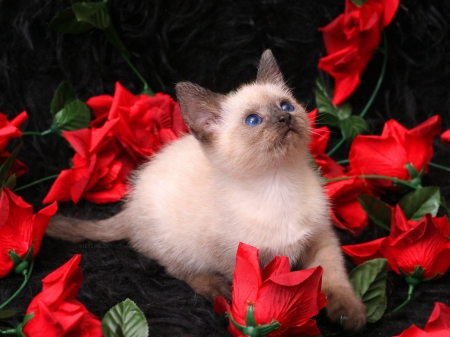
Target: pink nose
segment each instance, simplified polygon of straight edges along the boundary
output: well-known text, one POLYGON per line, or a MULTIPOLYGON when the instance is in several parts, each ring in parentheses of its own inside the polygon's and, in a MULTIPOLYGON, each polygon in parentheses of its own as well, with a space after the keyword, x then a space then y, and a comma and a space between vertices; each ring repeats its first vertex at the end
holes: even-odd
POLYGON ((283 114, 279 117, 278 122, 281 123, 286 123, 284 124, 289 125, 291 120, 291 116, 288 112, 287 114, 283 114))

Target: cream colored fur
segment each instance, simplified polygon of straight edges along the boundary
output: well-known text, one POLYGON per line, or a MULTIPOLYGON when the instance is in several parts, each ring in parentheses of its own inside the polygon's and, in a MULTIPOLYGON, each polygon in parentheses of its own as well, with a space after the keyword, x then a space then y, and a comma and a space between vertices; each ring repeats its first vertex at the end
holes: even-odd
POLYGON ((177 94, 184 117, 193 134, 184 136, 167 147, 135 173, 132 190, 127 198, 124 210, 112 218, 102 221, 83 221, 58 217, 50 224, 48 231, 50 235, 73 241, 88 239, 106 241, 127 239, 134 249, 164 266, 169 274, 185 281, 198 292, 212 299, 217 295, 229 296, 238 242, 244 242, 260 249, 261 264, 266 264, 276 255, 289 256, 293 268, 305 268, 320 265, 324 268, 323 289, 328 298, 328 314, 332 320, 338 321, 341 315, 348 317, 343 324, 348 329, 361 329, 365 323, 365 307, 355 295, 349 283, 339 245, 328 216, 328 205, 318 174, 308 165, 309 126, 305 109, 294 98, 283 82, 282 76, 270 51, 266 51, 262 57, 256 81, 239 89, 230 96, 217 95, 191 83, 177 84, 177 94), (291 114, 292 120, 289 127, 279 121, 282 114, 280 102, 288 101, 296 108, 291 114), (244 119, 251 113, 258 113, 264 121, 258 126, 247 126, 244 119))

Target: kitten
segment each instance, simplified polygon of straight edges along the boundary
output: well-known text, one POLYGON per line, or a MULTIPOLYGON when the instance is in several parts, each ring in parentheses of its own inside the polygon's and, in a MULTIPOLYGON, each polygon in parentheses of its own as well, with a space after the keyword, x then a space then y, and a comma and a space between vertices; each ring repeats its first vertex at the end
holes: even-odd
POLYGON ((236 251, 239 241, 258 247, 262 265, 266 264, 276 255, 289 256, 293 268, 307 268, 321 265, 324 271, 322 288, 328 299, 327 312, 332 321, 341 321, 345 328, 359 330, 366 324, 365 307, 355 294, 348 280, 340 247, 328 215, 328 205, 318 174, 310 167, 308 154, 309 126, 306 110, 295 99, 286 85, 271 51, 267 50, 262 55, 256 81, 240 88, 233 94, 227 96, 211 92, 197 85, 187 82, 177 84, 176 89, 183 116, 192 133, 170 144, 135 173, 132 189, 121 212, 109 219, 98 221, 85 221, 60 217, 53 217, 46 234, 71 241, 91 240, 108 241, 127 239, 134 249, 164 266, 169 274, 188 283, 195 291, 211 299, 218 295, 230 296, 236 251))

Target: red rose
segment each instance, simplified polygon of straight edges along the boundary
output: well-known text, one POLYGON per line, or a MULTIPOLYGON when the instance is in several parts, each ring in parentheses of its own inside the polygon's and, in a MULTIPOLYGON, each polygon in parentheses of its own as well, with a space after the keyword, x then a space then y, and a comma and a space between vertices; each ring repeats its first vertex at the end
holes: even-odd
MULTIPOLYGON (((368 216, 358 202, 357 197, 362 194, 372 194, 364 180, 353 177, 348 177, 348 180, 342 180, 325 184, 325 190, 330 200, 331 204, 330 216, 334 224, 339 228, 350 231, 353 235, 357 235, 367 226, 368 220, 368 216)), ((345 177, 345 168, 339 164, 326 154, 326 150, 330 135, 330 130, 326 127, 316 128, 317 108, 308 114, 311 128, 311 140, 309 148, 322 176, 329 178, 334 178, 345 177)))
POLYGON ((145 160, 150 156, 160 150, 161 146, 179 137, 184 133, 188 133, 188 129, 181 115, 178 103, 174 101, 170 96, 162 93, 158 93, 153 97, 143 94, 136 97, 124 88, 120 83, 116 83, 116 88, 114 97, 107 95, 103 95, 91 98, 87 102, 96 117, 91 126, 100 126, 107 120, 112 120, 118 118, 119 122, 114 126, 113 131, 119 142, 137 164, 145 160))
POLYGON ((443 143, 448 146, 450 146, 450 130, 447 130, 441 134, 440 138, 443 143))
POLYGON ((404 331, 399 335, 393 337, 450 337, 450 307, 449 307, 443 303, 436 302, 433 311, 430 316, 425 326, 424 330, 419 329, 418 327, 414 325, 404 331))
MULTIPOLYGON (((238 325, 245 326, 248 309, 253 311, 257 329, 264 329, 270 327, 275 329, 267 336, 312 336, 320 334, 315 321, 311 317, 315 316, 321 308, 325 307, 326 303, 325 297, 321 290, 322 268, 318 267, 300 271, 290 272, 289 258, 277 256, 261 272, 257 248, 241 243, 240 242, 237 253, 233 284, 232 303, 231 307, 223 297, 217 297, 214 306, 215 310, 220 313, 228 312, 230 316, 238 325)), ((241 336, 244 334, 230 322, 229 331, 233 336, 241 336)))
POLYGON ((316 128, 317 109, 315 109, 308 114, 311 130, 310 134, 311 140, 309 146, 310 151, 316 163, 319 168, 321 174, 326 177, 335 177, 344 173, 344 168, 326 154, 326 150, 330 136, 330 132, 328 128, 324 127, 316 128))
POLYGON ((380 44, 380 33, 392 20, 399 4, 399 0, 366 0, 360 7, 350 0, 346 0, 345 7, 345 13, 340 15, 333 21, 325 27, 321 28, 323 35, 327 56, 320 59, 318 67, 335 78, 335 88, 332 103, 338 105, 344 102, 353 92, 360 83, 360 75, 364 70, 371 59, 374 51, 380 44))
POLYGON ((340 228, 348 231, 354 235, 358 235, 368 224, 368 215, 362 208, 357 198, 363 194, 372 194, 371 190, 365 181, 356 177, 350 177, 350 179, 326 183, 325 190, 331 202, 331 206, 332 210, 331 215, 331 219, 336 226, 340 228))
POLYGON ((27 254, 31 246, 33 246, 32 258, 34 258, 39 251, 43 235, 51 218, 57 212, 57 205, 54 203, 44 208, 37 213, 33 215, 33 207, 25 202, 7 188, 3 188, 1 192, 0 207, 0 277, 7 275, 14 267, 13 262, 9 254, 12 251, 23 259, 27 254))
POLYGON ((373 241, 361 244, 346 246, 341 248, 358 264, 374 258, 382 257, 386 258, 390 269, 401 275, 403 274, 412 275, 419 266, 423 269, 421 278, 426 279, 442 276, 450 266, 450 242, 448 238, 450 234, 450 227, 446 217, 437 218, 427 214, 419 221, 407 220, 401 208, 397 205, 392 214, 391 232, 390 236, 373 241))
MULTIPOLYGON (((421 124, 410 130, 406 129, 394 120, 386 122, 381 136, 363 135, 358 135, 354 140, 351 146, 349 156, 349 161, 350 167, 349 174, 354 175, 380 175, 394 177, 403 180, 410 180, 411 178, 406 166, 407 164, 411 164, 417 172, 427 172, 428 168, 428 164, 433 154, 433 147, 432 145, 434 137, 440 133, 441 123, 440 117, 437 115, 430 118, 421 124)), ((369 183, 376 186, 387 187, 392 186, 392 182, 388 180, 374 179, 369 179, 369 183)))
MULTIPOLYGON (((9 174, 15 174, 16 177, 19 177, 23 175, 27 172, 28 172, 28 168, 24 163, 17 159, 15 159, 9 174)), ((0 153, 0 166, 7 160, 10 155, 10 153, 6 151, 0 153)))
POLYGON ((112 134, 111 129, 119 122, 119 118, 111 121, 107 121, 101 128, 83 129, 67 132, 63 132, 63 135, 76 151, 73 161, 73 168, 62 171, 54 183, 44 200, 44 204, 55 200, 64 201, 72 200, 76 204, 82 197, 91 202, 100 203, 115 202, 120 200, 126 192, 126 181, 128 176, 135 165, 117 144, 112 134))
POLYGON ((82 256, 78 254, 62 266, 48 275, 42 280, 43 286, 42 292, 33 298, 27 310, 27 315, 34 314, 32 318, 24 325, 23 332, 26 337, 67 337, 71 336, 84 337, 89 337, 102 336, 101 323, 97 317, 88 311, 84 305, 79 302, 76 298, 82 282, 82 273, 78 265, 82 256))
MULTIPOLYGON (((5 149, 10 139, 15 138, 21 137, 23 135, 19 129, 26 120, 28 118, 27 113, 24 111, 18 115, 9 123, 5 114, 0 113, 0 165, 2 165, 10 155, 5 149)), ((14 173, 18 177, 26 173, 28 169, 26 165, 20 161, 16 159, 10 172, 10 174, 14 173)))
POLYGON ((9 123, 5 114, 0 113, 0 152, 4 151, 8 143, 11 138, 16 138, 21 137, 22 133, 19 129, 28 117, 26 112, 24 111, 18 115, 9 123))

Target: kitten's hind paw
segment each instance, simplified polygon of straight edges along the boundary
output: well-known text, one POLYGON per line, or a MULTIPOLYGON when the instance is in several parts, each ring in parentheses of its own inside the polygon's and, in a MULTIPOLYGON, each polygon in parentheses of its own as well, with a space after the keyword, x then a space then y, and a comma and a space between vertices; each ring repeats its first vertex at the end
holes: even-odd
POLYGON ((218 296, 224 296, 227 300, 231 300, 231 285, 229 281, 224 277, 220 275, 216 274, 200 274, 198 275, 191 275, 186 281, 191 288, 198 293, 204 296, 208 299, 212 301, 218 296))

